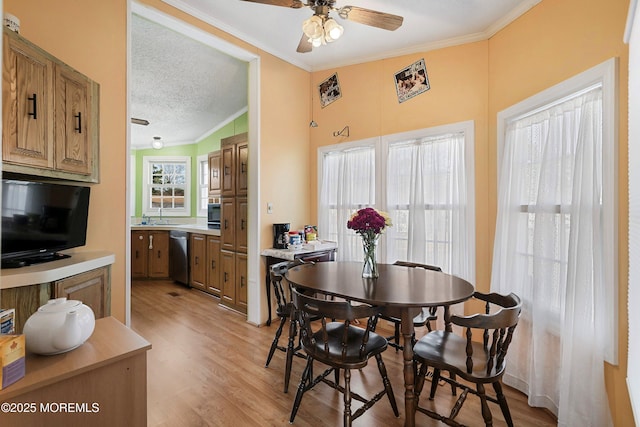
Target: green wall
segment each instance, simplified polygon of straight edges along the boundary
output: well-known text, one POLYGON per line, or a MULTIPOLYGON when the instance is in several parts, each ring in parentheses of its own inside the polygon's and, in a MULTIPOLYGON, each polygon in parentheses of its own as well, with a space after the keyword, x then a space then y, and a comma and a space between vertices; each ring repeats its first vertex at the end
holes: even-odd
POLYGON ((222 139, 231 136, 248 131, 248 114, 245 113, 197 143, 177 146, 170 146, 159 150, 151 149, 145 149, 131 150, 131 155, 135 155, 135 210, 131 210, 134 217, 141 217, 142 213, 142 183, 143 157, 148 156, 186 156, 191 157, 191 217, 196 217, 197 207, 197 170, 197 157, 220 149, 222 139))

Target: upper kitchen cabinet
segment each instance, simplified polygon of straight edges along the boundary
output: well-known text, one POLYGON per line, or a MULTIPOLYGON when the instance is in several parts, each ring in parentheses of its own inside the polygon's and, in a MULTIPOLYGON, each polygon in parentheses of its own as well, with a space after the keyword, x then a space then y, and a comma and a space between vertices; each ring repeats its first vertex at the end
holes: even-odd
POLYGON ((5 28, 3 34, 3 80, 2 87, 3 109, 3 171, 86 182, 99 182, 99 107, 99 85, 17 34, 5 28))
POLYGON ((208 155, 209 179, 209 185, 208 187, 210 196, 219 196, 221 191, 221 176, 220 172, 221 166, 221 153, 219 149, 218 151, 210 152, 208 155))
POLYGON ((222 139, 221 144, 222 180, 222 196, 227 196, 246 195, 248 186, 248 135, 247 132, 222 139))

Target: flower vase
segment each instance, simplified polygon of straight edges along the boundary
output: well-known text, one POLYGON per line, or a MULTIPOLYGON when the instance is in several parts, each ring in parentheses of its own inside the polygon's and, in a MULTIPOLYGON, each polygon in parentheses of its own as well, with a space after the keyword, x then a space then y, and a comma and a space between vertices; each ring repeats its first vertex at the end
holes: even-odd
POLYGON ((375 278, 379 277, 377 264, 376 260, 376 256, 377 236, 371 238, 363 237, 364 265, 363 264, 362 277, 365 278, 375 278))

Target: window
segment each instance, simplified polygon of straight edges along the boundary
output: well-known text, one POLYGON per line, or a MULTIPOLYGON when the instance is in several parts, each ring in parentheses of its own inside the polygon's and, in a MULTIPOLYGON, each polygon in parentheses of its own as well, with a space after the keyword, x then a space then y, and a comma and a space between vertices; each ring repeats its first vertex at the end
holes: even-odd
POLYGON ((207 207, 209 199, 208 179, 209 179, 208 159, 208 155, 202 155, 197 157, 198 173, 198 193, 197 212, 197 216, 207 217, 207 207))
POLYGON ((617 259, 616 202, 615 74, 615 61, 611 60, 499 113, 499 154, 498 206, 491 289, 501 293, 516 292, 523 300, 523 310, 513 345, 519 350, 511 354, 504 381, 527 394, 531 405, 546 407, 557 415, 559 424, 608 425, 609 412, 604 383, 603 362, 617 363, 617 259))
POLYGON ((190 157, 145 157, 143 159, 143 214, 151 216, 190 216, 190 187, 191 183, 190 170, 191 161, 190 157))
POLYGON ((347 221, 355 210, 369 205, 390 213, 393 223, 379 243, 378 253, 379 261, 387 263, 404 260, 438 265, 445 271, 475 282, 475 241, 473 183, 473 122, 467 122, 445 126, 386 136, 379 138, 319 148, 319 230, 322 238, 337 241, 340 248, 338 259, 356 261, 362 260, 362 246, 359 236, 345 227, 347 221))

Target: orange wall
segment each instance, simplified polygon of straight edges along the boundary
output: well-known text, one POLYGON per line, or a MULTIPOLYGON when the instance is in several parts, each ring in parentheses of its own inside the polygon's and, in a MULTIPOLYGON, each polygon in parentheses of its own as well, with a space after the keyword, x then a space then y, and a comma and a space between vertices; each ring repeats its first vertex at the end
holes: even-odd
POLYGON ((128 219, 125 214, 126 201, 125 194, 127 183, 122 171, 126 160, 126 0, 116 0, 92 2, 80 2, 76 0, 57 0, 53 2, 33 2, 18 0, 4 0, 4 10, 20 18, 20 33, 27 39, 100 84, 100 184, 92 185, 86 250, 106 250, 115 253, 116 261, 112 268, 112 314, 121 321, 125 321, 125 263, 128 257, 125 251, 125 229, 128 219))
POLYGON ((314 117, 319 127, 311 129, 311 145, 309 169, 311 173, 310 189, 313 220, 317 223, 317 149, 322 146, 469 120, 475 120, 476 199, 480 201, 476 206, 477 252, 476 285, 483 290, 489 287, 490 269, 486 262, 486 253, 491 247, 488 237, 488 222, 486 200, 487 168, 488 64, 488 41, 449 48, 312 73, 312 82, 314 93, 314 117), (395 91, 394 73, 424 57, 431 90, 399 104, 395 91), (317 85, 336 71, 343 96, 322 109, 318 98, 317 85), (341 130, 347 124, 351 131, 349 138, 333 137, 333 132, 341 130))
MULTIPOLYGON (((489 290, 496 214, 497 170, 496 126, 498 112, 541 91, 612 57, 619 57, 619 162, 619 171, 627 169, 627 115, 628 47, 622 42, 628 6, 628 0, 545 0, 487 41, 311 73, 314 93, 314 118, 320 126, 311 130, 311 145, 309 169, 312 173, 310 185, 312 212, 317 222, 317 147, 466 120, 475 120, 476 254, 476 287, 480 290, 489 290), (401 104, 396 100, 393 73, 421 58, 425 60, 431 86, 429 91, 401 104), (338 73, 342 97, 322 110, 318 100, 317 85, 334 72, 338 73), (350 126, 350 138, 333 138, 332 133, 341 129, 346 125, 350 126)), ((627 288, 628 272, 627 229, 627 173, 619 173, 619 366, 606 365, 606 381, 610 404, 616 426, 632 426, 633 418, 625 382, 627 350, 627 288)))

